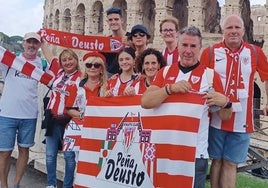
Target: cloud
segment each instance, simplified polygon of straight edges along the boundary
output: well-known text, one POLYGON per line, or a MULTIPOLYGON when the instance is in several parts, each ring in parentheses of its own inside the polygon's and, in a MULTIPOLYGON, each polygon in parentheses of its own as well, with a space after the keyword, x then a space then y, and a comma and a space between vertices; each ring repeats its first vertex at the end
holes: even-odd
POLYGON ((0 0, 0 31, 10 36, 18 35, 23 36, 25 33, 33 31, 37 31, 42 27, 43 17, 43 6, 44 0, 30 0, 32 1, 12 0, 7 1, 5 0, 0 0))

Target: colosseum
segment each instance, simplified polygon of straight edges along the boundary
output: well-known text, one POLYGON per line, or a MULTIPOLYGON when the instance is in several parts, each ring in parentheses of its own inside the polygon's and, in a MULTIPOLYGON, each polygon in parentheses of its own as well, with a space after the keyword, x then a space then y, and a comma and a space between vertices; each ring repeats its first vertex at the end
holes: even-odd
MULTIPOLYGON (((219 25, 221 17, 227 14, 235 13, 242 16, 246 27, 246 31, 245 40, 251 42, 255 40, 260 41, 268 39, 268 33, 264 33, 267 26, 266 22, 267 7, 261 6, 253 6, 251 11, 250 0, 225 0, 224 6, 220 6, 220 1, 214 0, 205 0, 201 1, 195 0, 116 0, 112 1, 98 0, 75 0, 77 1, 69 0, 46 0, 44 7, 44 27, 64 31, 86 35, 109 35, 109 29, 105 19, 105 10, 112 6, 119 6, 123 11, 123 16, 125 21, 124 28, 128 32, 132 26, 140 23, 146 26, 151 34, 151 46, 161 50, 162 42, 159 31, 159 24, 162 19, 169 15, 172 15, 179 19, 180 27, 181 28, 188 25, 194 25, 200 28, 203 34, 204 40, 204 46, 208 45, 213 42, 221 38, 219 25), (256 32, 256 37, 252 36, 256 32)), ((268 47, 265 43, 264 50, 267 51, 268 47)))

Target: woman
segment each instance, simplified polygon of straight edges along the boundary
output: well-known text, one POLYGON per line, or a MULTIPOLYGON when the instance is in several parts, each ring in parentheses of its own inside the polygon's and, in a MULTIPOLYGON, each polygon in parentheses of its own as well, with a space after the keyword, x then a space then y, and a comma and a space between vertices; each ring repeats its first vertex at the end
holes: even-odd
MULTIPOLYGON (((51 188, 56 187, 57 183, 56 172, 57 162, 57 158, 58 150, 61 150, 62 146, 62 140, 66 124, 70 121, 71 117, 67 113, 65 106, 66 99, 69 94, 69 88, 76 84, 80 79, 81 74, 79 70, 78 57, 76 53, 70 49, 65 49, 60 53, 59 58, 52 58, 51 52, 49 50, 44 44, 42 50, 45 56, 49 62, 51 62, 50 70, 54 73, 55 79, 52 85, 51 96, 47 108, 47 112, 49 109, 51 116, 51 120, 48 122, 46 134, 46 157, 47 179, 47 188, 51 188)), ((75 154, 73 151, 64 151, 65 167, 65 174, 63 184, 63 188, 69 188, 73 187, 74 176, 74 172, 76 167, 75 154)))
POLYGON ((137 76, 137 75, 134 70, 135 66, 135 52, 132 48, 128 47, 127 47, 123 49, 123 50, 119 52, 118 57, 118 61, 121 72, 120 74, 116 74, 111 77, 108 81, 107 90, 108 90, 106 96, 116 96, 125 95, 124 90, 129 87, 134 85, 138 81, 137 76))
POLYGON ((70 90, 70 95, 67 100, 66 107, 68 111, 68 113, 71 117, 75 117, 81 119, 83 118, 86 102, 91 96, 97 96, 102 97, 106 96, 106 90, 108 77, 106 69, 106 64, 105 66, 106 59, 101 53, 95 52, 90 52, 86 54, 85 54, 83 58, 83 62, 85 68, 82 75, 81 80, 78 87, 77 86, 73 86, 70 90))
POLYGON ((125 89, 125 94, 129 96, 140 94, 143 94, 150 85, 158 71, 160 69, 165 66, 166 66, 166 63, 161 53, 161 52, 158 51, 152 48, 149 48, 142 52, 142 53, 137 59, 137 71, 141 73, 142 74, 141 78, 135 85, 125 89))
POLYGON ((160 32, 161 36, 164 41, 166 45, 166 46, 162 53, 166 62, 167 62, 167 65, 170 65, 174 63, 178 63, 179 60, 178 45, 179 26, 178 19, 172 16, 170 17, 168 17, 161 21, 160 26, 160 32))

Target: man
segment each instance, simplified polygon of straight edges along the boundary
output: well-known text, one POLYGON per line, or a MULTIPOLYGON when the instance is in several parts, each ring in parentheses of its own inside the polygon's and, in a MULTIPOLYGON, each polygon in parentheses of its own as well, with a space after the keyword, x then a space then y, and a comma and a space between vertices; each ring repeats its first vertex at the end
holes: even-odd
POLYGON ((134 26, 133 26, 131 30, 130 36, 130 40, 131 40, 135 50, 136 56, 137 58, 146 48, 147 50, 147 45, 149 41, 150 37, 150 33, 149 35, 147 28, 144 26, 139 24, 134 26))
MULTIPOLYGON (((211 188, 222 188, 226 187, 231 188, 235 188, 236 180, 237 164, 242 163, 246 161, 248 149, 250 141, 250 133, 254 131, 252 107, 253 103, 253 88, 255 70, 257 70, 262 81, 266 81, 265 86, 267 94, 268 88, 268 65, 266 56, 260 48, 249 44, 243 41, 243 36, 245 32, 243 20, 238 15, 229 15, 222 21, 221 25, 223 36, 223 41, 205 49, 201 57, 201 62, 218 72, 220 76, 225 89, 225 95, 228 96, 233 104, 233 113, 230 121, 222 121, 215 115, 212 116, 210 129, 209 132, 209 154, 212 159, 211 170, 211 188)), ((265 114, 268 107, 266 105, 265 114)))
POLYGON ((201 47, 202 37, 198 28, 192 26, 183 29, 179 32, 178 45, 178 49, 180 56, 180 61, 176 64, 164 67, 158 72, 154 81, 143 95, 141 103, 142 107, 147 108, 153 108, 159 105, 171 95, 174 95, 182 100, 187 104, 186 108, 191 108, 191 105, 197 105, 197 102, 205 98, 207 103, 199 106, 199 109, 202 110, 203 114, 200 120, 199 128, 197 138, 195 173, 194 188, 203 188, 205 185, 208 157, 207 149, 208 145, 208 125, 209 121, 208 110, 208 105, 211 109, 217 107, 221 107, 216 113, 223 119, 228 119, 231 115, 232 109, 228 99, 225 95, 221 94, 222 90, 221 83, 219 76, 215 73, 213 77, 205 67, 201 65, 198 60, 201 47), (212 85, 215 90, 220 92, 208 92, 211 88, 212 85), (192 97, 198 98, 195 100, 192 97))
MULTIPOLYGON (((34 145, 34 141, 38 111, 38 103, 37 99, 38 93, 38 81, 35 80, 19 72, 12 68, 9 68, 3 64, 0 65, 3 72, 2 75, 5 75, 5 84, 0 102, 0 174, 1 188, 8 188, 8 173, 9 171, 11 154, 14 148, 16 136, 17 136, 18 152, 19 152, 16 164, 16 174, 14 180, 13 179, 14 188, 18 188, 27 164, 29 156, 29 148, 34 145)), ((36 56, 41 45, 41 38, 37 33, 31 32, 26 34, 25 35, 22 44, 25 51, 20 56, 23 60, 30 62, 39 68, 42 69, 41 59, 36 56)))
MULTIPOLYGON (((112 31, 112 34, 108 36, 113 37, 121 37, 123 42, 125 43, 126 41, 126 32, 123 28, 124 18, 123 20, 121 9, 117 7, 110 7, 106 12, 107 16, 107 20, 106 20, 110 30, 112 31)), ((110 77, 114 74, 119 73, 119 66, 116 60, 117 53, 103 53, 106 58, 107 64, 108 77, 110 77)))
POLYGON ((168 17, 161 21, 160 26, 160 32, 161 36, 164 41, 166 45, 165 48, 162 53, 166 62, 167 62, 167 65, 172 65, 170 64, 175 63, 177 64, 179 60, 178 47, 177 49, 178 44, 178 40, 179 26, 178 19, 174 17, 168 17))

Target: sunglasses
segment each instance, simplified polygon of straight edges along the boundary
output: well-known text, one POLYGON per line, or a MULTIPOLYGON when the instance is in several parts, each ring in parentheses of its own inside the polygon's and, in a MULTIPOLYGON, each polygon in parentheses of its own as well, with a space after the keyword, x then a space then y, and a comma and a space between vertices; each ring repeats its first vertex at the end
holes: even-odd
POLYGON ((93 67, 97 69, 101 67, 101 64, 99 63, 93 63, 95 64, 91 63, 86 63, 85 66, 90 69, 91 68, 93 67))
POLYGON ((136 33, 131 36, 135 37, 139 37, 137 36, 143 37, 147 34, 144 33, 136 33))

